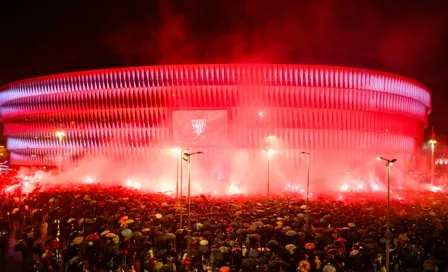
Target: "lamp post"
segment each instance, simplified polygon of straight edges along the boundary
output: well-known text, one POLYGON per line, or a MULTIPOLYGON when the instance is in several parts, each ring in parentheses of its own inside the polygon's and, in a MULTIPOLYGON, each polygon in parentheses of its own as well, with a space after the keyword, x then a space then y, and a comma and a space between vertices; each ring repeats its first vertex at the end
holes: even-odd
POLYGON ((390 260, 390 237, 388 236, 391 236, 390 229, 390 170, 391 166, 398 160, 394 159, 390 160, 382 157, 377 157, 377 160, 381 160, 386 161, 387 173, 387 220, 386 224, 387 228, 386 235, 386 271, 389 272, 390 260))
POLYGON ((435 139, 431 139, 429 142, 429 143, 431 146, 431 186, 434 186, 434 170, 435 158, 434 160, 435 152, 435 144, 437 143, 435 139))
POLYGON ((264 148, 262 151, 267 153, 267 199, 269 202, 270 196, 270 160, 271 156, 275 153, 275 150, 271 149, 265 150, 264 148))
POLYGON ((310 175, 310 153, 308 152, 301 152, 301 154, 307 155, 307 176, 306 195, 306 203, 307 207, 306 214, 306 223, 305 228, 307 232, 309 228, 309 193, 310 175))
POLYGON ((188 149, 176 149, 176 151, 179 151, 178 155, 176 156, 177 158, 177 166, 178 164, 177 171, 176 191, 176 198, 177 196, 180 212, 180 228, 182 228, 183 222, 183 207, 182 203, 183 197, 183 180, 182 175, 183 177, 183 173, 182 168, 183 170, 182 163, 182 157, 185 151, 190 150, 188 149), (179 182, 179 168, 180 166, 180 199, 178 194, 179 182), (180 165, 179 166, 179 161, 180 161, 180 165))
POLYGON ((176 166, 177 164, 176 173, 176 199, 179 200, 179 167, 183 166, 181 165, 182 155, 184 152, 185 151, 190 150, 188 149, 184 149, 174 148, 173 151, 174 152, 176 153, 176 166))
POLYGON ((58 173, 61 174, 62 170, 62 141, 64 136, 66 136, 66 135, 64 131, 57 131, 55 134, 55 135, 58 139, 59 144, 60 156, 58 164, 58 173))
POLYGON ((191 156, 198 154, 198 155, 202 155, 204 153, 199 151, 200 152, 188 153, 183 153, 182 159, 188 163, 188 184, 187 209, 188 216, 187 237, 187 256, 190 257, 191 249, 191 221, 191 204, 190 197, 191 189, 190 191, 191 185, 191 156))

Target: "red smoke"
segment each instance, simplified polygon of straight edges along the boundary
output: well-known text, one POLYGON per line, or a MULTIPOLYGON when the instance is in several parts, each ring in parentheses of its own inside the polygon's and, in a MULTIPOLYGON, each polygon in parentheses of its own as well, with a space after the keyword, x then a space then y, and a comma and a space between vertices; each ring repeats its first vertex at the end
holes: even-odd
POLYGON ((188 1, 187 5, 178 4, 179 1, 171 1, 159 0, 156 18, 136 18, 123 24, 120 29, 112 29, 105 42, 122 57, 123 65, 191 63, 240 62, 285 63, 312 63, 360 66, 379 69, 383 67, 392 71, 412 76, 418 75, 423 64, 427 64, 436 53, 443 35, 442 14, 438 15, 431 11, 417 6, 405 11, 404 7, 385 3, 355 3, 351 1, 320 1, 313 4, 305 4, 300 1, 272 1, 268 0, 246 1, 213 1, 213 5, 206 1, 188 1), (137 61, 134 57, 129 60, 127 56, 136 54, 140 57, 137 61))

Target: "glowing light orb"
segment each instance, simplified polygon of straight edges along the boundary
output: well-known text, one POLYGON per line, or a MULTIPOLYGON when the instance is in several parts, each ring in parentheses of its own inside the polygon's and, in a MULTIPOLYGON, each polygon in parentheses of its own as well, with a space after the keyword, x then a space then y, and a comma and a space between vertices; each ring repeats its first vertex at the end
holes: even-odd
POLYGON ((430 186, 430 191, 434 192, 438 192, 442 191, 441 187, 435 186, 430 186))
POLYGON ((93 178, 88 176, 84 178, 84 183, 91 184, 95 182, 93 178))
POLYGON ((240 188, 233 183, 231 184, 230 185, 228 189, 228 193, 232 195, 236 194, 240 194, 241 192, 240 188))
POLYGON ((349 190, 349 186, 345 183, 339 187, 339 190, 344 192, 349 190))
POLYGON ((125 184, 126 187, 128 187, 139 190, 140 188, 141 190, 141 184, 139 182, 132 180, 127 180, 125 184))

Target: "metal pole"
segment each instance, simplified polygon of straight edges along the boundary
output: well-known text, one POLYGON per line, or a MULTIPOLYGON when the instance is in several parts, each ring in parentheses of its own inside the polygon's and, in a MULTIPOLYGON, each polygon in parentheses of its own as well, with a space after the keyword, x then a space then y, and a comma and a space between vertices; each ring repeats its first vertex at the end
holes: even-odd
POLYGON ((187 256, 190 257, 191 249, 191 225, 191 214, 190 210, 191 206, 190 198, 190 194, 191 174, 191 156, 192 155, 188 156, 188 195, 187 199, 188 203, 188 218, 187 237, 187 256))
POLYGON ((178 154, 176 154, 176 198, 178 202, 179 200, 178 190, 179 188, 179 158, 180 160, 182 159, 180 154, 182 154, 180 153, 178 154))
POLYGON ((268 153, 267 174, 267 199, 269 202, 270 196, 270 160, 269 155, 268 153))
POLYGON ((180 170, 180 197, 179 201, 180 213, 180 229, 182 229, 183 223, 183 187, 183 170, 182 163, 183 157, 182 159, 183 153, 183 151, 181 151, 181 156, 180 154, 181 159, 180 170))
POLYGON ((431 144, 431 152, 432 150, 431 155, 431 185, 434 186, 434 162, 435 164, 434 158, 434 154, 435 144, 433 141, 431 144))
POLYGON ((310 172, 310 155, 308 152, 307 157, 307 181, 306 198, 306 203, 307 207, 306 214, 306 231, 308 230, 309 226, 309 196, 310 172))
MULTIPOLYGON (((391 164, 389 161, 387 164, 387 210, 387 232, 385 233, 389 233, 390 229, 390 170, 391 164)), ((386 241, 386 271, 389 272, 390 260, 390 241, 388 238, 386 241)))
POLYGON ((59 153, 58 169, 58 174, 61 174, 62 170, 62 136, 59 136, 59 151, 60 155, 59 153))

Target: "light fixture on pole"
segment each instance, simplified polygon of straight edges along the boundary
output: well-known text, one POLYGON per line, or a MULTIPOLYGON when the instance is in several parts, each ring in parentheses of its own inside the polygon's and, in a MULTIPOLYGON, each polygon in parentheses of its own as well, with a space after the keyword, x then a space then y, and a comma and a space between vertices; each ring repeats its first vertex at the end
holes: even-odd
POLYGON ((176 149, 174 151, 178 154, 176 155, 177 165, 177 171, 176 192, 176 197, 178 201, 179 208, 180 214, 180 229, 182 229, 183 223, 183 173, 182 168, 183 170, 182 163, 182 157, 185 151, 187 151, 190 149, 176 149), (180 169, 180 198, 178 194, 179 182, 179 167, 180 169), (179 162, 180 160, 180 164, 179 166, 179 162))
POLYGON ((305 230, 308 231, 309 229, 309 194, 310 176, 310 153, 308 152, 301 152, 301 154, 307 155, 307 176, 306 195, 306 204, 307 208, 306 213, 306 219, 305 230))
POLYGON ((55 135, 58 139, 59 155, 58 169, 58 173, 61 174, 62 170, 62 143, 63 137, 67 136, 66 135, 64 131, 56 131, 55 135))
POLYGON ((182 159, 188 163, 188 187, 187 208, 188 217, 187 236, 187 256, 191 258, 191 203, 190 198, 191 192, 190 187, 191 189, 191 156, 198 154, 198 155, 202 155, 204 153, 200 151, 199 152, 189 153, 183 153, 182 159))
POLYGON ((377 157, 377 160, 381 160, 386 161, 387 173, 387 220, 386 227, 387 225, 386 238, 386 271, 389 272, 390 260, 390 241, 393 236, 391 232, 390 231, 390 170, 391 166, 398 160, 394 159, 390 160, 382 157, 377 157))
POLYGON ((275 152, 275 150, 271 149, 266 150, 264 149, 261 151, 266 152, 267 156, 267 198, 268 202, 270 198, 270 159, 275 152))
POLYGON ((430 140, 429 143, 431 146, 431 186, 434 186, 434 174, 435 158, 435 144, 437 143, 435 139, 434 138, 430 140))

